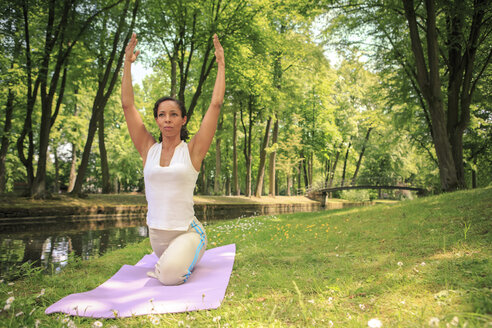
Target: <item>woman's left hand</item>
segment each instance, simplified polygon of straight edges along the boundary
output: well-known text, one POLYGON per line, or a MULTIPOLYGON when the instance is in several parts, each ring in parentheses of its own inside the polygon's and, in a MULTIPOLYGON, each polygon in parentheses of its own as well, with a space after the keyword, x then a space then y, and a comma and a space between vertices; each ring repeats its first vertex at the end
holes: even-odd
POLYGON ((225 66, 224 52, 223 47, 222 47, 218 38, 217 34, 214 34, 213 39, 215 50, 215 54, 216 60, 219 65, 223 65, 225 66))

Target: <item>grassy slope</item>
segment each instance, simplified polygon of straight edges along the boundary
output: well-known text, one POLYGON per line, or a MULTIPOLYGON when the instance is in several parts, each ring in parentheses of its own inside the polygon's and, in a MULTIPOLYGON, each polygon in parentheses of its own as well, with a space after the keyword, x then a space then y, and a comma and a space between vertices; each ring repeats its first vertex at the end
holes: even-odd
MULTIPOLYGON (((462 327, 483 327, 492 322, 492 232, 492 188, 440 195, 401 203, 327 212, 293 214, 227 221, 206 227, 211 247, 236 242, 237 252, 235 266, 223 305, 218 310, 157 316, 162 326, 177 326, 180 321, 193 327, 220 326, 241 327, 330 326, 330 321, 338 327, 367 327, 368 319, 377 318, 382 321, 384 327, 428 327, 430 318, 439 318, 441 328, 453 321, 462 327)), ((36 319, 41 321, 41 326, 63 327, 57 315, 44 316, 44 308, 69 293, 86 291, 95 287, 116 272, 123 263, 133 264, 150 250, 148 240, 88 262, 73 261, 62 273, 52 276, 33 274, 11 286, 0 284, 0 295, 16 297, 11 309, 0 313, 0 326, 33 326, 36 319), (43 296, 36 298, 42 287, 47 291, 43 296), (14 317, 21 310, 25 314, 14 317), (33 315, 27 315, 34 308, 33 315)), ((135 327, 152 326, 150 317, 142 317, 103 321, 104 326, 135 327)), ((91 326, 94 320, 71 318, 79 326, 91 326)))

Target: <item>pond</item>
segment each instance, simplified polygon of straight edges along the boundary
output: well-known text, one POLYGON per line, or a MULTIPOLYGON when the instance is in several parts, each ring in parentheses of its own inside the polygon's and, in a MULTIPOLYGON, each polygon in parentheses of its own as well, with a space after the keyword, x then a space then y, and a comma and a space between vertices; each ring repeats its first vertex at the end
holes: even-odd
MULTIPOLYGON (((0 227, 0 279, 12 280, 18 278, 22 269, 40 268, 49 273, 55 273, 61 271, 69 262, 73 256, 85 260, 100 256, 106 252, 123 247, 131 243, 135 243, 147 238, 148 232, 143 212, 128 216, 97 215, 90 217, 68 216, 47 217, 41 220, 26 218, 19 218, 4 222, 0 227)), ((235 206, 222 204, 195 206, 195 213, 203 224, 209 224, 221 220, 261 215, 300 212, 312 212, 320 209, 319 203, 310 203, 306 204, 259 204, 235 206)))
POLYGON ((19 276, 21 266, 25 269, 40 267, 48 273, 58 272, 67 265, 71 257, 75 256, 85 260, 97 257, 109 251, 124 247, 131 243, 135 243, 147 238, 148 232, 144 217, 137 220, 133 218, 126 220, 122 220, 106 222, 95 227, 87 224, 72 224, 65 226, 60 224, 52 225, 45 225, 25 230, 5 233, 0 233, 0 278, 10 280, 19 276))

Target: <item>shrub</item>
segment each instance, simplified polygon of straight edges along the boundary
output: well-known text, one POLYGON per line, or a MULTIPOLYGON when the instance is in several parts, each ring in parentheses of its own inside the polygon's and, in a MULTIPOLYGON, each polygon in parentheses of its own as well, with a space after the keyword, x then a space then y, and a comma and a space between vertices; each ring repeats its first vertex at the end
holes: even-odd
POLYGON ((368 190, 343 190, 341 194, 341 198, 344 199, 351 201, 369 201, 370 199, 370 194, 368 190))

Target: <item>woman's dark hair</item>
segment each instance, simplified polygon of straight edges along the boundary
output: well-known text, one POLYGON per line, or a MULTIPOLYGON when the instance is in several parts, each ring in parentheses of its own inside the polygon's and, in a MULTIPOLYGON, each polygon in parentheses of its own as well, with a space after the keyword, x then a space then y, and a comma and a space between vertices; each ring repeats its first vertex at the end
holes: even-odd
MULTIPOLYGON (((154 118, 157 118, 157 114, 158 108, 161 103, 165 101, 171 101, 175 102, 178 106, 181 112, 181 116, 184 117, 186 116, 186 110, 184 104, 180 101, 172 97, 163 97, 159 99, 158 99, 155 104, 153 110, 154 118)), ((180 138, 180 139, 185 141, 189 138, 189 134, 185 124, 181 127, 180 138)), ((160 143, 162 140, 162 134, 161 132, 159 139, 160 143)))

